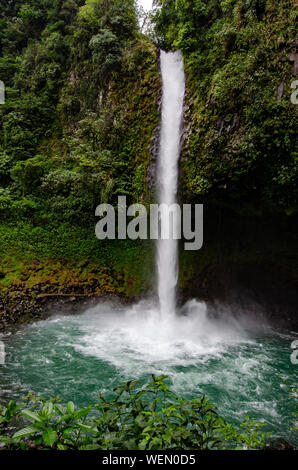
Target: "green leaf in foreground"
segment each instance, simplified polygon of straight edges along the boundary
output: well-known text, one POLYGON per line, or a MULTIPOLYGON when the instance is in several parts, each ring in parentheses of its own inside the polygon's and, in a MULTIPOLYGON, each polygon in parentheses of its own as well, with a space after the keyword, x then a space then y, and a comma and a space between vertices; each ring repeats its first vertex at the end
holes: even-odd
POLYGON ((55 430, 51 429, 48 429, 44 431, 42 435, 43 440, 48 446, 52 447, 57 440, 57 433, 55 430))
POLYGON ((13 439, 22 439, 26 437, 30 436, 33 434, 37 434, 35 433, 39 432, 36 428, 32 427, 26 427, 18 431, 13 435, 13 439))
MULTIPOLYGON (((163 376, 153 377, 152 381, 142 387, 136 382, 121 383, 114 391, 114 396, 107 398, 101 397, 101 402, 76 411, 74 402, 69 401, 65 407, 57 403, 52 404, 52 400, 46 401, 42 398, 35 397, 20 403, 10 405, 14 410, 18 409, 17 414, 10 413, 10 427, 5 423, 0 424, 0 443, 4 444, 4 449, 15 450, 29 449, 80 450, 94 449, 111 450, 153 450, 176 449, 186 450, 263 449, 268 435, 261 432, 262 425, 247 417, 240 426, 236 427, 218 415, 214 407, 206 397, 195 397, 189 400, 178 396, 170 390, 163 376), (24 428, 24 420, 29 422, 24 428), (15 432, 15 427, 22 428, 15 432)), ((4 407, 0 412, 0 416, 7 411, 4 407)))
POLYGON ((23 416, 29 419, 31 419, 40 423, 42 423, 42 420, 38 414, 33 411, 29 409, 26 409, 21 412, 21 413, 23 416))

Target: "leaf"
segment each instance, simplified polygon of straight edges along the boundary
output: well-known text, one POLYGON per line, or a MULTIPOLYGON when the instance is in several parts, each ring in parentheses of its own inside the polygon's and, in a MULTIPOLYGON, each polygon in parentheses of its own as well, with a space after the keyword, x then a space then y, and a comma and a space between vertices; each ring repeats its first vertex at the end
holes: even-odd
POLYGON ((42 411, 44 414, 48 416, 51 415, 51 414, 53 410, 53 403, 51 402, 47 402, 44 406, 42 411))
POLYGON ((55 407, 59 414, 61 415, 65 415, 67 410, 66 409, 65 407, 60 404, 56 404, 55 407))
POLYGON ((144 439, 140 442, 138 446, 139 450, 145 450, 147 445, 148 439, 146 439, 148 438, 144 439))
POLYGON ((4 413, 4 416, 6 421, 10 421, 12 418, 20 408, 22 404, 16 405, 16 402, 12 400, 11 402, 10 400, 8 407, 3 409, 4 413))
POLYGON ((131 381, 127 383, 127 390, 131 391, 131 390, 139 384, 139 381, 131 381))
POLYGON ((8 405, 8 409, 11 410, 15 410, 16 406, 16 402, 13 400, 11 400, 8 405))
POLYGON ((52 447, 55 442, 56 442, 57 438, 57 434, 55 430, 51 429, 48 429, 44 431, 42 435, 43 440, 48 446, 52 447))
POLYGON ((26 427, 18 431, 13 435, 13 439, 17 438, 20 439, 29 436, 38 432, 39 432, 36 428, 32 427, 26 427))
POLYGON ((62 435, 63 439, 71 439, 74 431, 74 428, 73 427, 69 427, 64 429, 62 435))
POLYGON ((20 442, 20 449, 23 451, 27 451, 28 449, 28 447, 26 443, 24 442, 20 442))
POLYGON ((154 412, 156 408, 156 399, 155 401, 154 399, 150 405, 150 410, 154 412))
POLYGON ((80 423, 79 422, 78 427, 81 429, 87 432, 97 433, 98 431, 97 427, 86 425, 82 423, 80 423))
POLYGON ((145 390, 140 390, 140 391, 136 393, 135 398, 136 399, 140 398, 142 395, 147 394, 147 391, 145 390))
POLYGON ((68 446, 62 444, 58 444, 57 446, 59 450, 68 450, 68 446))
POLYGON ((80 450, 84 450, 88 451, 97 450, 101 449, 101 446, 97 444, 86 444, 88 445, 84 445, 80 447, 80 450))
POLYGON ((145 415, 140 414, 135 418, 135 422, 139 427, 144 428, 146 426, 147 422, 147 421, 144 416, 145 415))
POLYGON ((155 380, 160 381, 162 381, 168 378, 168 376, 163 374, 164 375, 161 375, 157 377, 155 377, 155 380))
POLYGON ((90 405, 88 408, 83 409, 78 412, 77 413, 77 418, 79 419, 83 417, 88 415, 90 412, 92 408, 90 405))
POLYGON ((26 418, 31 419, 40 423, 42 423, 42 420, 38 414, 29 409, 26 409, 22 411, 21 410, 21 414, 26 417, 26 418))
POLYGON ((73 413, 75 410, 75 406, 73 402, 71 401, 70 400, 67 404, 67 409, 69 413, 73 413))

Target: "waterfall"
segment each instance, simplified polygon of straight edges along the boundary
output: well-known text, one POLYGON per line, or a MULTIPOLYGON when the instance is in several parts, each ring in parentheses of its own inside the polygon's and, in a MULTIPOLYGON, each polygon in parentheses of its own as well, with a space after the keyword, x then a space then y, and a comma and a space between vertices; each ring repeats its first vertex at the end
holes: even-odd
MULTIPOLYGON (((158 169, 158 194, 159 204, 171 205, 177 203, 178 169, 178 164, 179 160, 185 88, 185 79, 183 58, 180 51, 172 52, 168 53, 161 51, 160 61, 161 65, 162 85, 162 108, 161 131, 160 149, 158 169)), ((171 237, 166 240, 159 239, 157 246, 158 295, 161 314, 164 318, 175 314, 176 304, 176 289, 178 277, 178 241, 171 237)), ((170 220, 167 211, 161 211, 161 223, 170 228, 170 220)))

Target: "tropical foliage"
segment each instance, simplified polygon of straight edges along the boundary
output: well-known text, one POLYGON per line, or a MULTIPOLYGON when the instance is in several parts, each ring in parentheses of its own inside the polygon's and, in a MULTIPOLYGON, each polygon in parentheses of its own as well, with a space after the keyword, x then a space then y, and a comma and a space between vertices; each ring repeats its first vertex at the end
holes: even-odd
POLYGON ((238 430, 218 415, 214 407, 205 396, 187 400, 179 397, 169 389, 164 376, 154 377, 147 385, 140 388, 137 381, 131 381, 120 385, 115 389, 113 398, 106 398, 100 393, 100 403, 77 410, 73 402, 69 402, 64 407, 56 397, 47 401, 42 398, 29 395, 21 404, 11 401, 7 407, 2 409, 0 415, 1 428, 0 441, 9 449, 19 449, 26 450, 31 448, 65 450, 97 450, 101 449, 116 450, 122 449, 141 450, 187 449, 192 450, 229 449, 258 449, 264 447, 266 438, 270 435, 260 431, 263 425, 246 417, 238 430))
POLYGON ((298 122, 297 106, 291 103, 291 83, 297 78, 293 60, 297 48, 295 26, 298 13, 297 2, 290 0, 279 2, 272 0, 160 0, 154 18, 156 23, 155 39, 159 45, 167 49, 178 48, 184 52, 188 80, 187 115, 188 132, 186 141, 185 156, 182 163, 184 192, 185 198, 226 205, 238 210, 256 213, 281 212, 289 214, 296 212, 298 191, 297 180, 297 145, 295 136, 298 122))

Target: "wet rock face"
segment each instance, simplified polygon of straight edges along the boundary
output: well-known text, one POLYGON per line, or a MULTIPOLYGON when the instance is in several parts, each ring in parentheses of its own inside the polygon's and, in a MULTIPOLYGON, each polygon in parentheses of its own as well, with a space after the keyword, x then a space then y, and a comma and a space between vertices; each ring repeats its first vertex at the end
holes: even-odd
POLYGON ((156 190, 157 173, 157 169, 158 157, 160 148, 159 144, 160 140, 160 126, 158 126, 155 131, 154 135, 151 139, 150 144, 151 149, 150 152, 150 162, 147 168, 146 178, 146 182, 149 190, 151 194, 154 194, 156 190))
POLYGON ((282 81, 277 90, 277 100, 280 101, 283 95, 284 89, 284 82, 282 81))
POLYGON ((265 450, 277 450, 284 451, 295 450, 293 446, 287 441, 283 439, 279 439, 273 442, 264 449, 265 450))
POLYGON ((226 118, 219 118, 217 122, 216 129, 218 133, 219 137, 220 136, 224 133, 228 134, 234 131, 237 127, 239 122, 239 118, 237 112, 233 117, 232 121, 229 119, 225 117, 226 118))
POLYGON ((59 289, 55 292, 51 286, 38 285, 30 289, 23 289, 19 291, 0 293, 0 332, 6 330, 7 328, 24 324, 47 318, 53 314, 61 312, 65 315, 79 313, 101 301, 110 300, 125 303, 131 302, 135 300, 134 298, 129 298, 124 295, 122 297, 104 293, 100 294, 96 293, 96 289, 92 289, 92 285, 87 291, 83 291, 79 286, 74 286, 64 287, 62 294, 59 289))
POLYGON ((24 291, 20 292, 16 291, 12 296, 10 293, 0 294, 0 331, 5 329, 7 326, 29 322, 30 321, 41 317, 42 310, 41 305, 36 299, 32 297, 32 293, 24 291))
POLYGON ((212 305, 225 305, 229 311, 232 307, 237 311, 257 314, 267 319, 271 323, 286 328, 290 327, 297 330, 297 308, 298 302, 297 279, 297 258, 296 254, 297 238, 297 219, 278 216, 265 219, 234 215, 226 210, 217 210, 205 205, 204 230, 204 244, 202 249, 189 255, 182 252, 180 262, 179 300, 181 304, 192 298, 205 301, 212 305))
MULTIPOLYGON (((156 192, 157 177, 158 177, 157 171, 157 167, 158 159, 160 148, 160 137, 161 127, 162 126, 158 125, 150 141, 150 162, 147 168, 146 177, 146 182, 149 190, 152 195, 156 192)), ((159 91, 157 95, 157 100, 156 104, 158 111, 159 115, 161 115, 162 103, 162 90, 160 85, 159 91)), ((161 76, 160 81, 161 83, 161 76)))
POLYGON ((211 313, 220 314, 224 311, 233 312, 235 316, 240 315, 254 316, 261 320, 267 321, 271 324, 283 328, 297 329, 297 294, 294 283, 282 289, 282 281, 277 273, 274 273, 274 266, 255 266, 254 263, 223 264, 214 260, 214 264, 209 266, 202 272, 194 273, 194 277, 188 284, 179 290, 179 302, 182 306, 187 300, 195 298, 206 302, 211 313))

